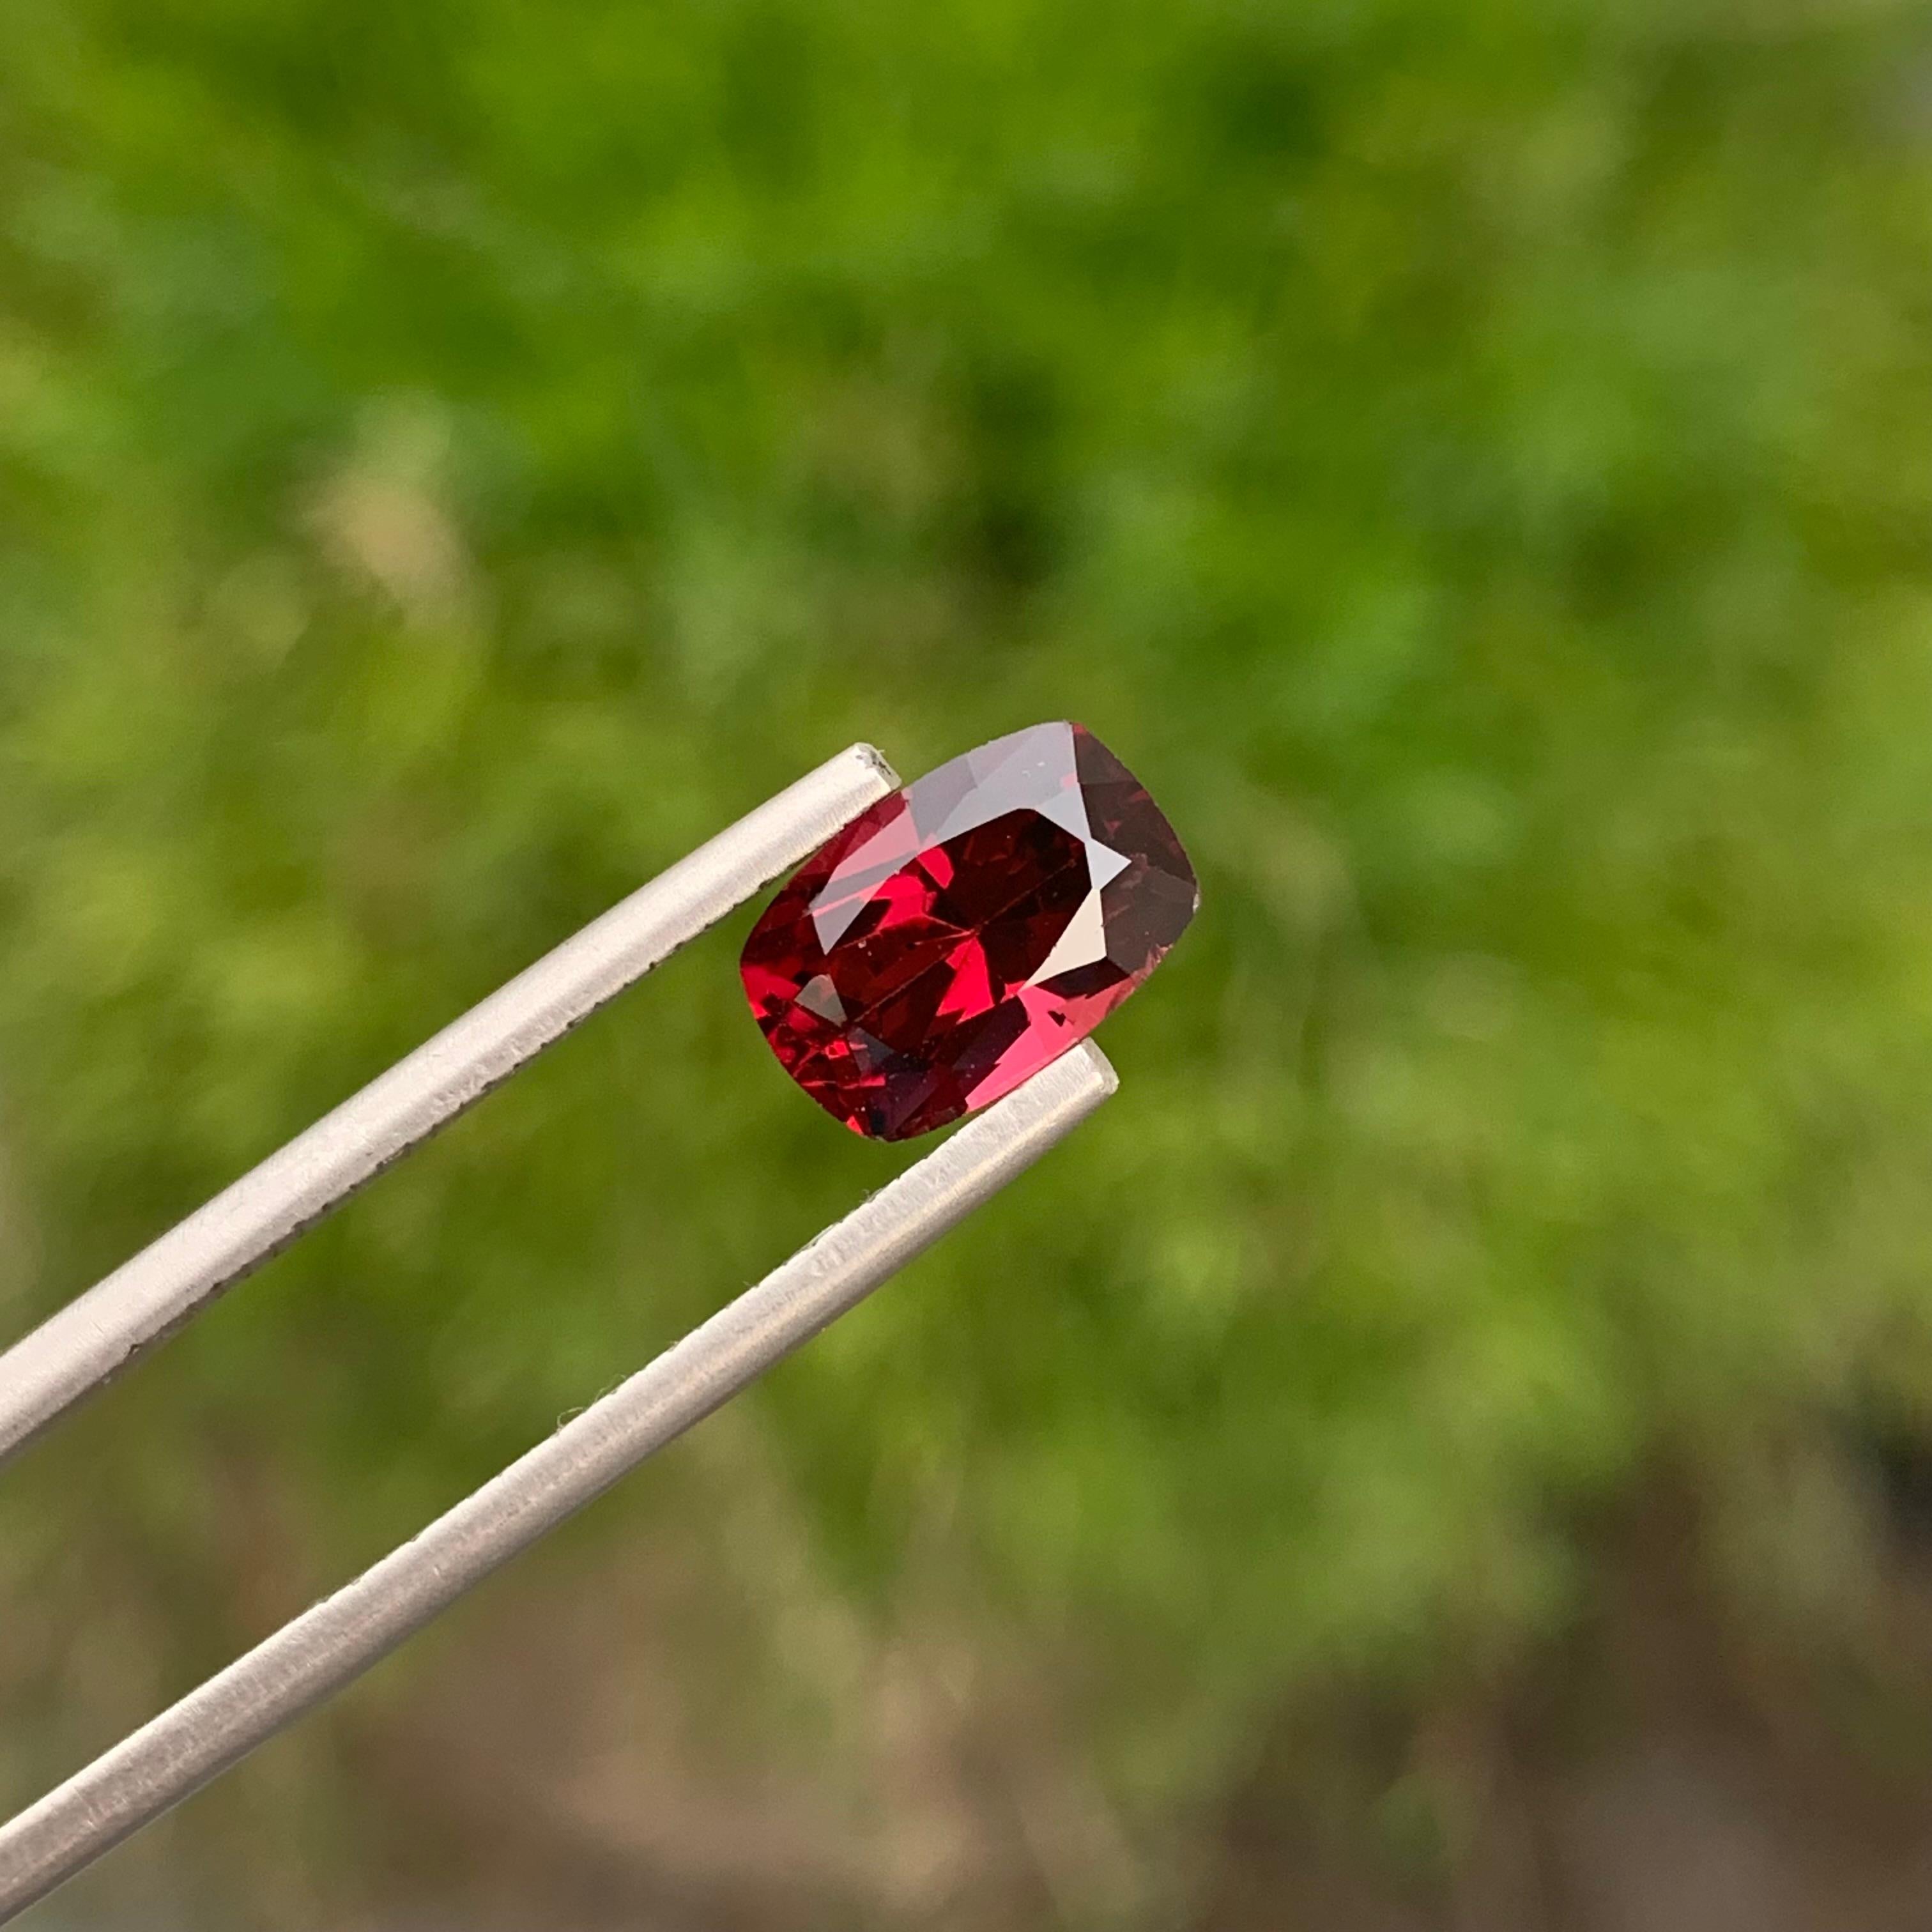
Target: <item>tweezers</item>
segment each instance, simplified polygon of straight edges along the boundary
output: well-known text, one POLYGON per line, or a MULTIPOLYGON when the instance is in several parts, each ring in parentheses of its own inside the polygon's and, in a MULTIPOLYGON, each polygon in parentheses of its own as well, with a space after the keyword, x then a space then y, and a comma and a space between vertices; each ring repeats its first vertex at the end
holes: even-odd
MULTIPOLYGON (((464 1594, 858 1303, 1070 1133, 1116 1089, 1114 1070, 1088 1040, 978 1115, 752 1288, 344 1588, 308 1610, 0 1828, 0 1924, 6 1923, 359 1676, 464 1594)), ((694 938, 793 867, 899 782, 879 752, 853 746, 766 801, 583 928, 0 1355, 0 1464, 342 1202, 694 938)))

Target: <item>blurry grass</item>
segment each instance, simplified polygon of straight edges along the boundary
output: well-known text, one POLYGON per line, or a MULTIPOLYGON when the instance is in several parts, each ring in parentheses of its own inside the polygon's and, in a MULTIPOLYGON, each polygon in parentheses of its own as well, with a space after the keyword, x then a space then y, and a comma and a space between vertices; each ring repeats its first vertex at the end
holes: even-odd
MULTIPOLYGON (((56 1305, 454 1012, 728 817, 850 738, 873 738, 908 772, 1037 717, 1083 718, 1148 781, 1198 860, 1206 910, 1157 986, 1108 1030, 1125 1092, 1078 1143, 752 1400, 833 1573, 868 1604, 936 1539, 991 1627, 1070 1660, 1084 1740, 1136 1821, 1171 1816, 1300 1674, 1334 1664, 1399 1675, 1488 1652, 1574 1604, 1571 1515, 1661 1444, 1711 1458, 1877 1388, 1910 1408, 1924 1395, 1932 798, 1932 368, 1925 348, 1927 45, 1918 10, 1894 4, 963 4, 466 5, 16 0, 0 50, 0 1094, 8 1178, 8 1327, 56 1305)), ((895 1168, 900 1156, 826 1132, 738 1010, 725 934, 705 944, 307 1243, 9 1480, 0 1510, 48 1766, 105 1726, 50 1688, 124 1616, 156 1658, 131 1707, 254 1630, 220 1471, 260 1474, 297 1597, 416 1522, 895 1168)), ((586 1533, 621 1537, 660 1505, 632 1498, 586 1533)))

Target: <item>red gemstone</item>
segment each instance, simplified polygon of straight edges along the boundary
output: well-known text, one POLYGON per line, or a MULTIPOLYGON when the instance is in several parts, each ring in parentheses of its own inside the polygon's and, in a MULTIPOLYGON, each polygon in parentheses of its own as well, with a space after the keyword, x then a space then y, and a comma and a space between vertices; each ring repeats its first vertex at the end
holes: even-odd
POLYGON ((754 1016, 782 1064, 810 1095, 856 1132, 889 1140, 938 1128, 1003 1096, 1087 1035, 1148 977, 1191 920, 1199 902, 1194 873, 1168 823, 1127 770, 1082 726, 1060 722, 1018 731, 954 760, 869 809, 809 859, 760 918, 745 946, 740 970, 754 1016))

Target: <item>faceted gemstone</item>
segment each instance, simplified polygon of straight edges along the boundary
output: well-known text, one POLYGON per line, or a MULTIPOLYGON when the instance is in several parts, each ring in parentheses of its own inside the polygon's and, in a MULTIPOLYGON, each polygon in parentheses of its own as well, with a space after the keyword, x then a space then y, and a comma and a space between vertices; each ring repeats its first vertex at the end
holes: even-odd
POLYGON ((1084 1037, 1144 980, 1192 919, 1199 899, 1193 872, 1169 824, 1132 774, 1082 726, 1061 722, 1029 728, 958 758, 868 810, 806 863, 762 916, 745 946, 740 970, 755 1018, 782 1065, 826 1108, 858 1133, 896 1140, 938 1128, 1001 1096, 1084 1037))

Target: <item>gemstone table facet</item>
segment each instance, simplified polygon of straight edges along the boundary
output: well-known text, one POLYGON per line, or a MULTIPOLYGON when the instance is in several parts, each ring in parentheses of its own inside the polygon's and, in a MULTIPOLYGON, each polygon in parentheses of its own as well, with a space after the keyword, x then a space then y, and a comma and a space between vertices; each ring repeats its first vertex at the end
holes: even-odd
POLYGON ((955 759, 866 812, 804 864, 758 921, 744 948, 740 970, 754 1016, 780 1062, 805 1090, 855 1132, 889 1140, 937 1129, 1000 1097, 1087 1035, 1147 978, 1192 918, 1199 897, 1193 872, 1172 828, 1136 779, 1082 725, 1059 722, 1022 730, 955 759))

